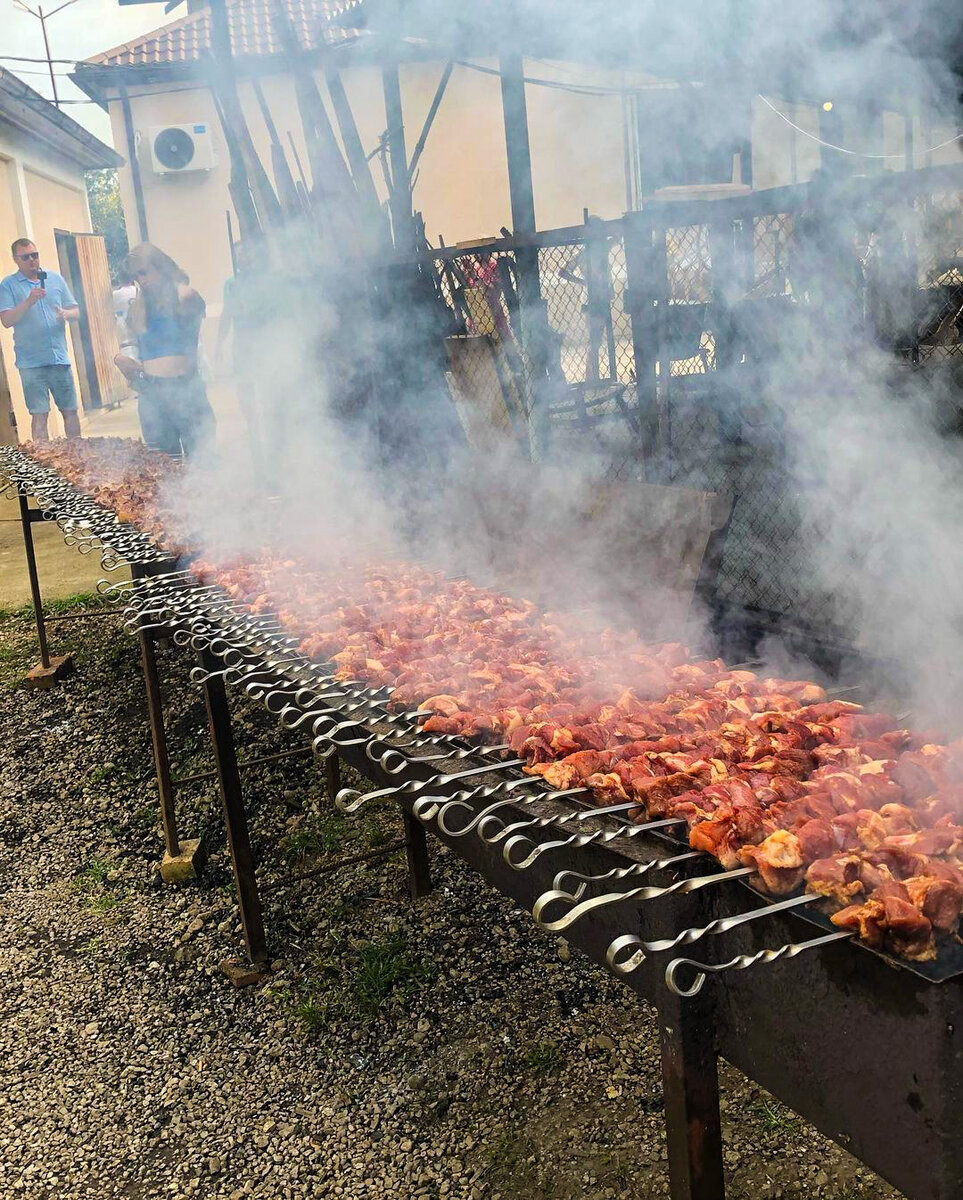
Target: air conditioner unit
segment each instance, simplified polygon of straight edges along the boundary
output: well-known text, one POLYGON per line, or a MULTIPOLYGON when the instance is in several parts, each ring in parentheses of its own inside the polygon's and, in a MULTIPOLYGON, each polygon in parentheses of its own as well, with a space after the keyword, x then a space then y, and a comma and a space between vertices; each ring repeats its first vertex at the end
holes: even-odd
POLYGON ((206 122, 152 127, 147 131, 151 165, 153 172, 160 175, 212 169, 216 164, 211 128, 206 122))

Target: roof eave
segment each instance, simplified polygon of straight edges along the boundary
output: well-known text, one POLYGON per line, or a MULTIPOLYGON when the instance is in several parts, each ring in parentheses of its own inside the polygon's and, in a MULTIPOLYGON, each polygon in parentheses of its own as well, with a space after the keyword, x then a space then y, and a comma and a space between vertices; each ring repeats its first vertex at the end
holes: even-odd
POLYGON ((0 70, 0 117, 32 138, 37 138, 58 154, 69 159, 85 170, 94 169, 116 168, 124 165, 125 161, 119 154, 47 101, 22 81, 0 70), (37 100, 43 101, 42 105, 37 105, 37 100))

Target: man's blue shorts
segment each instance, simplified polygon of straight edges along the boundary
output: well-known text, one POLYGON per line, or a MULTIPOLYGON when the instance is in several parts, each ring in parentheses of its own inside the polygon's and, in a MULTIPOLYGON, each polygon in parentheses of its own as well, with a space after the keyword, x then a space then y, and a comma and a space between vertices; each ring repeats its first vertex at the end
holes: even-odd
POLYGON ((26 407, 29 415, 39 415, 48 414, 50 410, 49 397, 51 393, 58 408, 62 412, 77 411, 78 402, 70 365, 59 365, 19 368, 26 407))

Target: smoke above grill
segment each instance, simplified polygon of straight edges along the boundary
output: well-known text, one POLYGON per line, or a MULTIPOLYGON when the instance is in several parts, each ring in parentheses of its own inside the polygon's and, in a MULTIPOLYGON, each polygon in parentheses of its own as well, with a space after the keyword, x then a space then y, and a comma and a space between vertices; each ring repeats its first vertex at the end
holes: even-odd
MULTIPOLYGON (((536 443, 533 463, 509 430, 480 453, 467 446, 445 385, 438 307, 414 302, 411 280, 371 256, 371 229, 332 245, 317 238, 309 217, 286 226, 278 251, 263 246, 263 265, 274 289, 245 390, 261 397, 261 438, 222 439, 216 459, 188 465, 168 501, 205 558, 273 552, 319 563, 354 546, 360 555, 429 561, 443 570, 509 586, 545 608, 580 612, 588 620, 710 643, 710 619, 689 567, 727 517, 674 506, 681 472, 651 453, 625 477, 612 478, 612 463, 587 432, 576 441, 536 443), (355 281, 378 274, 372 293, 362 296, 355 281), (668 493, 658 502, 643 479, 668 493)), ((703 401, 706 424, 736 407, 757 409, 784 449, 769 465, 779 503, 794 511, 779 554, 790 561, 795 584, 819 605, 802 605, 860 653, 859 674, 919 722, 959 730, 963 562, 957 532, 963 504, 956 443, 948 438, 930 380, 871 343, 848 271, 857 229, 890 221, 889 236, 908 241, 919 236, 918 214, 912 204, 866 218, 849 190, 822 171, 800 221, 787 297, 799 318, 774 332, 761 370, 729 365, 724 385, 703 401)), ((404 31, 429 49, 467 58, 509 51, 635 69, 691 85, 711 99, 715 141, 744 133, 745 98, 761 92, 782 108, 824 97, 868 111, 925 111, 928 128, 959 129, 955 64, 959 19, 950 3, 932 4, 910 15, 901 5, 819 3, 792 10, 763 4, 642 4, 620 12, 608 5, 522 3, 504 7, 512 22, 498 20, 501 5, 408 4, 404 31)), ((798 643, 777 632, 758 648, 774 670, 818 674, 798 643)), ((738 501, 730 480, 705 480, 703 487, 738 501)), ((903 164, 858 158, 857 174, 903 164)), ((387 8, 370 7, 370 32, 386 27, 387 8)), ((546 419, 529 396, 533 428, 546 419)), ((744 471, 739 487, 755 486, 744 471)))

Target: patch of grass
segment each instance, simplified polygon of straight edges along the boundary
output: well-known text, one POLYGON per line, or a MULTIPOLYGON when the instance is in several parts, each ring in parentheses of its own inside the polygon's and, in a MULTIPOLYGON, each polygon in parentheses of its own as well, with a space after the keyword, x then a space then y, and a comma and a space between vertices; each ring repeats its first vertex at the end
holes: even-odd
POLYGON ((91 892, 100 888, 107 882, 108 875, 115 865, 108 860, 95 858, 91 860, 89 864, 75 876, 72 885, 76 891, 91 892))
POLYGON ((122 918, 120 909, 125 897, 123 890, 109 880, 109 875, 115 868, 115 864, 108 860, 95 858, 73 878, 71 885, 74 891, 80 895, 86 907, 102 916, 109 924, 118 924, 122 918))
POLYGON ((337 851, 354 838, 355 832, 351 825, 341 817, 325 816, 302 822, 283 837, 281 841, 281 852, 289 862, 301 861, 337 851))
POLYGON ((765 1129, 772 1131, 787 1131, 796 1128, 799 1123, 798 1118, 788 1109, 775 1101, 762 1099, 755 1102, 751 1107, 751 1112, 765 1129))
POLYGON ((526 1054, 524 1060, 527 1066, 533 1070, 540 1073, 558 1070, 561 1066, 564 1058, 558 1046, 550 1042, 541 1042, 530 1049, 526 1054))
POLYGON ((359 1012, 364 1016, 373 1017, 391 995, 401 998, 408 996, 427 975, 427 968, 409 955, 404 938, 399 933, 377 942, 363 943, 359 949, 359 961, 351 980, 351 989, 359 1012))
POLYGON ((369 1022, 391 1005, 407 998, 431 977, 431 967, 411 956, 403 936, 396 934, 383 939, 347 945, 340 959, 318 957, 314 963, 314 974, 294 987, 279 990, 271 994, 289 1016, 298 1021, 307 1035, 315 1035, 340 1022, 369 1022))
POLYGON ((369 817, 363 821, 361 828, 362 838, 367 848, 374 850, 386 845, 395 836, 392 830, 375 817, 369 817))
POLYGON ((97 785, 109 779, 113 773, 115 768, 113 763, 108 763, 91 770, 88 774, 88 782, 92 785, 97 785))
POLYGON ((156 804, 148 803, 136 809, 132 815, 132 820, 135 824, 149 827, 154 825, 158 817, 158 808, 156 804))
MULTIPOLYGON (((94 590, 72 594, 66 597, 49 599, 45 597, 43 601, 44 613, 48 615, 62 615, 87 608, 102 606, 102 599, 94 590)), ((0 606, 0 620, 15 618, 33 622, 35 618, 32 602, 16 607, 0 606)))

